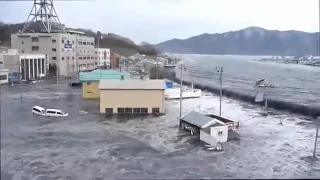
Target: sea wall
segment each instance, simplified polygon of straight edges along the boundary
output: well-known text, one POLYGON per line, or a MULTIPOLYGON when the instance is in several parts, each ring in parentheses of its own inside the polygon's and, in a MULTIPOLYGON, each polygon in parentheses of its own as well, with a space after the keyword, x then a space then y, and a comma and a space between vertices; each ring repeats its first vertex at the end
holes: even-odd
MULTIPOLYGON (((290 112, 312 117, 313 118, 320 116, 320 107, 315 107, 297 104, 289 102, 282 101, 270 99, 268 99, 268 107, 271 108, 278 110, 285 110, 290 112)), ((254 101, 255 97, 245 94, 226 89, 223 89, 222 92, 223 96, 250 103, 255 104, 262 106, 264 106, 264 103, 255 103, 254 101)), ((213 87, 194 83, 193 82, 194 87, 199 89, 217 94, 219 94, 221 89, 213 87)), ((161 73, 164 78, 171 80, 177 83, 180 83, 180 79, 176 77, 176 76, 175 72, 164 70, 161 73)), ((187 81, 183 81, 184 86, 185 85, 191 85, 191 83, 187 81)))

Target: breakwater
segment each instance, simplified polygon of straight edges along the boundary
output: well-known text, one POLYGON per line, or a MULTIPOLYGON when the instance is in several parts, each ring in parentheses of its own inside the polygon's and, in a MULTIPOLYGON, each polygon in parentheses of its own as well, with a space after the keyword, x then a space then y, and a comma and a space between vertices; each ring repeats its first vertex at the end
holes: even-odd
MULTIPOLYGON (((315 107, 288 102, 277 100, 272 99, 268 99, 268 108, 272 108, 278 110, 283 110, 307 116, 314 118, 320 116, 320 107, 315 107)), ((253 96, 234 91, 223 88, 222 91, 223 96, 250 103, 262 106, 264 106, 264 102, 262 103, 255 103, 254 98, 255 100, 255 96, 253 96)), ((194 87, 199 89, 217 94, 219 94, 221 89, 210 86, 193 83, 194 87)), ((180 79, 176 77, 176 76, 175 72, 171 71, 163 70, 161 73, 164 78, 168 79, 177 83, 180 83, 180 79)), ((182 81, 184 85, 191 85, 191 82, 186 81, 182 81)))

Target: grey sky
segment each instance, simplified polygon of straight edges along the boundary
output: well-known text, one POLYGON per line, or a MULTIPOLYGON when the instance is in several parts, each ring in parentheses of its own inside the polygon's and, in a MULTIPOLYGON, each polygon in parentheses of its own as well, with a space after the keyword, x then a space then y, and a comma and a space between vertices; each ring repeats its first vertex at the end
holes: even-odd
MULTIPOLYGON (((127 37, 133 40, 137 43, 144 41, 152 43, 157 43, 174 38, 186 38, 204 33, 218 33, 237 30, 250 26, 258 26, 267 29, 290 30, 300 30, 310 32, 319 32, 319 0, 110 0, 78 1, 66 0, 64 1, 55 1, 55 7, 61 22, 65 24, 69 27, 77 27, 91 29, 95 31, 99 30, 106 33, 111 32, 127 37)), ((0 21, 8 23, 16 23, 25 21, 32 7, 32 1, 0 1, 0 21)))

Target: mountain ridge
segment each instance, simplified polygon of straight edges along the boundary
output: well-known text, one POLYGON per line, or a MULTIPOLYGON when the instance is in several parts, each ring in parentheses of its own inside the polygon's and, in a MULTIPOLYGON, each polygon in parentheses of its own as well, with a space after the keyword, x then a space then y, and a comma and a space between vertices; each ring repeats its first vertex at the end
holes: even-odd
POLYGON ((171 53, 192 54, 211 54, 224 55, 228 54, 233 55, 310 55, 320 56, 320 33, 314 32, 315 33, 292 30, 285 31, 273 30, 267 30, 263 28, 255 26, 251 26, 246 28, 235 31, 231 31, 222 33, 212 33, 214 34, 205 33, 184 39, 178 39, 176 38, 153 45, 160 51, 171 53))

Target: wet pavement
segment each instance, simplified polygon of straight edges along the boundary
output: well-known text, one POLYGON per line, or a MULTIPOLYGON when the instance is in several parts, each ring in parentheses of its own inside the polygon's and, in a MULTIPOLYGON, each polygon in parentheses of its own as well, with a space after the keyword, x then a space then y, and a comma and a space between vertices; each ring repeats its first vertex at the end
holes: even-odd
MULTIPOLYGON (((258 107, 228 99, 223 99, 223 116, 241 121, 239 133, 242 137, 240 141, 232 141, 224 144, 225 151, 221 152, 205 151, 196 137, 191 137, 188 132, 178 130, 179 101, 166 101, 166 115, 159 117, 145 117, 125 119, 108 118, 99 114, 99 102, 81 100, 81 89, 70 89, 64 84, 56 85, 52 82, 43 82, 39 84, 24 86, 21 101, 18 87, 2 87, 1 95, 1 179, 28 180, 28 179, 45 180, 58 179, 81 180, 124 179, 144 179, 163 178, 167 179, 214 178, 279 178, 316 177, 320 176, 318 163, 311 159, 315 131, 313 123, 308 119, 281 112, 276 115, 265 117, 258 115, 263 110, 258 107), (49 118, 31 114, 31 109, 35 104, 48 108, 59 108, 70 114, 67 118, 49 118), (87 110, 88 114, 80 115, 79 110, 87 110), (280 116, 283 120, 283 125, 279 125, 280 116)), ((183 101, 183 111, 187 112, 191 109, 214 113, 218 113, 219 101, 218 97, 207 94, 199 99, 189 99, 183 101)))

